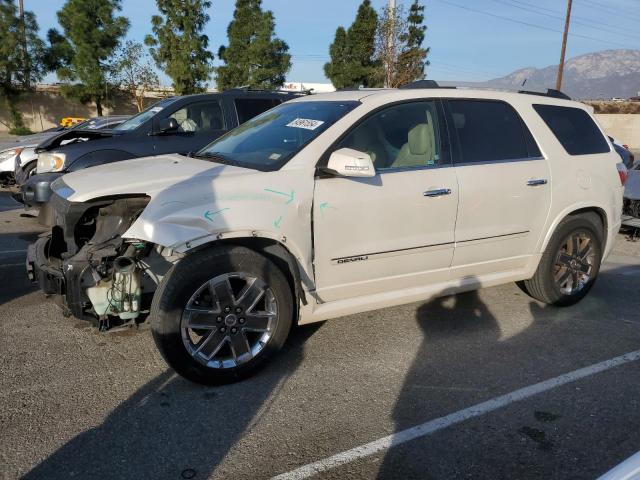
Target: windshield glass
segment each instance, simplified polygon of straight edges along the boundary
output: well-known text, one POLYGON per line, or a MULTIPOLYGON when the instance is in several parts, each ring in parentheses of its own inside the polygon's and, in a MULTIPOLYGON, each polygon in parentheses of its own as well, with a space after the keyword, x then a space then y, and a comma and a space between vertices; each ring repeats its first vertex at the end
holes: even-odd
POLYGON ((178 99, 175 97, 161 100, 145 110, 137 114, 121 124, 114 128, 114 130, 125 131, 133 130, 137 128, 169 105, 178 99))
POLYGON ((247 122, 205 147, 194 156, 199 157, 207 157, 226 163, 261 170, 277 170, 312 140, 360 103, 355 101, 346 102, 330 101, 305 101, 307 102, 286 103, 274 108, 247 122))

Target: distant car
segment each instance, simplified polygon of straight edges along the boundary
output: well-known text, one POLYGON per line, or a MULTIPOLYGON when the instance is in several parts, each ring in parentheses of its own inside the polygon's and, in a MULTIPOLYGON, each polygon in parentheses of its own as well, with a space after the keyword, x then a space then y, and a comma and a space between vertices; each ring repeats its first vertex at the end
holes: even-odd
POLYGON ((617 103, 620 103, 625 102, 625 99, 617 97, 614 97, 610 100, 617 103))
MULTIPOLYGON (((165 98, 111 130, 90 131, 83 128, 65 132, 49 139, 37 147, 38 158, 36 174, 21 186, 22 201, 28 206, 43 206, 51 196, 51 182, 67 173, 103 164, 141 157, 173 153, 185 154, 198 150, 223 134, 259 114, 301 94, 241 89, 232 89, 221 93, 188 95, 165 98)), ((46 214, 40 218, 46 223, 46 214)))
POLYGON ((635 163, 631 169, 629 169, 624 191, 623 208, 622 225, 629 227, 640 228, 640 163, 635 163))
POLYGON ((62 127, 55 127, 35 134, 18 137, 4 144, 0 145, 0 176, 3 181, 7 183, 11 183, 15 180, 19 185, 23 182, 35 172, 37 156, 34 150, 38 144, 53 137, 58 135, 64 131, 78 129, 94 129, 113 128, 129 118, 129 116, 121 115, 113 115, 111 116, 95 117, 87 120, 70 128, 62 127))
POLYGON ((630 97, 629 100, 631 102, 640 102, 640 96, 633 96, 635 97, 630 97))
POLYGON ((623 144, 618 140, 610 136, 608 137, 613 145, 616 151, 622 159, 627 169, 631 169, 635 161, 635 158, 633 154, 629 149, 628 145, 623 144))

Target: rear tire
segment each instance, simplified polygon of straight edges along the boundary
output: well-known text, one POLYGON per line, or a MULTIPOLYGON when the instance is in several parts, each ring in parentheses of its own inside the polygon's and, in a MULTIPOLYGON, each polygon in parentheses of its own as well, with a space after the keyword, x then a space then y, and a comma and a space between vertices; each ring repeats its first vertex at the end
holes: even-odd
POLYGON ((236 382, 252 375, 265 365, 282 347, 291 329, 294 309, 292 290, 282 271, 262 255, 247 248, 236 246, 221 246, 195 253, 179 261, 162 280, 154 296, 151 309, 151 323, 154 340, 165 360, 177 373, 194 382, 207 385, 216 385, 236 382))
POLYGON ((518 283, 525 293, 534 298, 549 305, 562 306, 567 306, 575 304, 584 298, 593 286, 599 272, 603 251, 603 228, 602 223, 595 215, 589 214, 568 217, 560 223, 550 240, 534 275, 531 279, 518 283))

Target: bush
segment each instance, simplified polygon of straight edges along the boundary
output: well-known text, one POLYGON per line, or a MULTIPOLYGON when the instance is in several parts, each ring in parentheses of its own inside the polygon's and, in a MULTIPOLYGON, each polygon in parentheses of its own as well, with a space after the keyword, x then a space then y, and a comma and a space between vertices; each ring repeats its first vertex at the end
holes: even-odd
POLYGON ((592 106, 594 109, 596 114, 640 114, 640 102, 621 102, 601 101, 595 102, 584 102, 588 105, 592 106))
POLYGON ((15 127, 10 129, 7 133, 14 135, 29 135, 35 133, 28 128, 24 126, 18 126, 20 127, 15 127))

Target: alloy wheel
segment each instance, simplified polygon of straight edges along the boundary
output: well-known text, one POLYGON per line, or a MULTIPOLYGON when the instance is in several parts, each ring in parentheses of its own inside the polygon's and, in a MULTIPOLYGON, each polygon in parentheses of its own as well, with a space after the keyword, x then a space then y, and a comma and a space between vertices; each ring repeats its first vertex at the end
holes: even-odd
POLYGON ((593 246, 594 242, 592 234, 587 231, 580 230, 572 233, 563 241, 557 254, 554 269, 554 280, 561 293, 565 295, 572 295, 582 290, 589 282, 592 278, 594 271, 596 252, 593 246))
POLYGON ((241 271, 217 276, 207 281, 192 295, 182 313, 181 330, 183 344, 192 357, 209 368, 220 369, 234 368, 250 361, 262 351, 272 336, 278 322, 278 308, 276 298, 273 292, 265 282, 256 276, 241 271))

